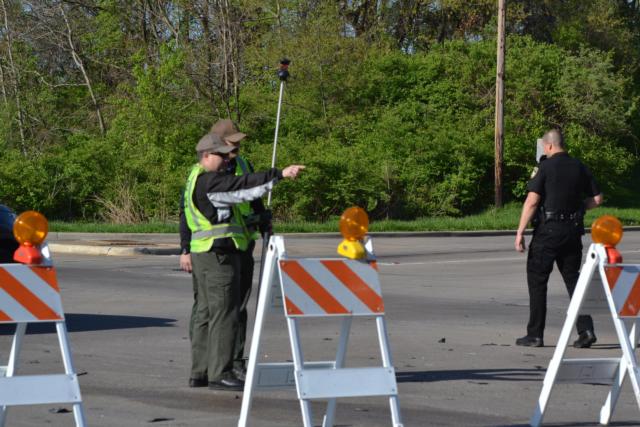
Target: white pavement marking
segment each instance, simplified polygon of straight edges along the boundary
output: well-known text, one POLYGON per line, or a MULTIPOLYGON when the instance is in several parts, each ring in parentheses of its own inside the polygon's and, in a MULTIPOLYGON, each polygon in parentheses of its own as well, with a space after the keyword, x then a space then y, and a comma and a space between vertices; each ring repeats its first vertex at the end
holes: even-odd
POLYGON ((521 260, 526 260, 526 257, 524 255, 519 257, 501 258, 493 258, 471 259, 446 260, 438 261, 412 262, 378 262, 379 265, 390 266, 399 266, 418 265, 441 264, 471 263, 472 262, 491 262, 521 260))
MULTIPOLYGON (((526 255, 522 254, 521 256, 515 257, 491 258, 466 259, 448 260, 435 261, 413 262, 378 262, 379 265, 390 266, 400 266, 419 265, 442 264, 474 263, 491 262, 510 261, 521 260, 526 261, 526 255)), ((624 254, 633 253, 640 253, 640 250, 634 250, 630 251, 624 251, 624 254)))

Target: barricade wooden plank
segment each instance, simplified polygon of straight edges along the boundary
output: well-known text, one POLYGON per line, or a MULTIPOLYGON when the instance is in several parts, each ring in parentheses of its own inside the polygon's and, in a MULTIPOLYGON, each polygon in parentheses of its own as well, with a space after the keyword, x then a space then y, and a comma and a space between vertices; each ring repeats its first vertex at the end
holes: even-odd
MULTIPOLYGON (((259 389, 269 390, 278 389, 295 388, 295 379, 294 364, 291 362, 275 362, 273 363, 262 363, 257 365, 256 370, 257 381, 256 386, 259 389)), ((325 362, 321 361, 319 362, 308 362, 304 364, 304 370, 321 369, 335 369, 335 361, 329 361, 325 362)))
POLYGON ((589 358, 563 359, 556 381, 558 383, 575 383, 598 384, 613 384, 614 380, 616 376, 620 358, 589 358))
MULTIPOLYGON (((351 312, 327 290, 307 269, 302 266, 303 262, 296 260, 282 260, 280 263, 284 288, 285 301, 294 303, 302 315, 316 315, 337 314, 344 315, 351 312)), ((288 306, 286 311, 291 314, 288 306)))
POLYGON ((324 260, 320 262, 352 292, 363 303, 367 306, 372 313, 380 313, 384 311, 384 304, 380 294, 379 285, 377 278, 377 271, 370 267, 366 264, 357 262, 346 262, 342 260, 324 260), (362 277, 357 274, 356 270, 362 271, 362 277), (357 269, 362 265, 366 266, 366 269, 357 269), (372 285, 377 285, 377 293, 372 285))
POLYGON ((287 312, 288 316, 364 315, 379 314, 384 313, 384 306, 376 267, 367 262, 353 260, 331 259, 299 259, 297 260, 281 260, 280 265, 287 312))
POLYGON ((77 403, 81 402, 81 395, 76 375, 71 375, 59 374, 57 375, 45 375, 17 376, 6 378, 0 378, 0 405, 5 406, 31 405, 38 404, 65 403, 77 403))
POLYGON ((616 266, 606 266, 605 270, 608 283, 616 309, 621 317, 638 317, 640 313, 640 267, 633 265, 620 265, 616 266))
POLYGON ((61 318, 59 314, 49 306, 39 294, 35 293, 29 288, 25 286, 5 269, 0 269, 0 287, 5 292, 0 301, 1 306, 7 311, 11 310, 10 305, 19 304, 31 314, 32 318, 14 318, 13 321, 45 321, 58 320, 61 318))
POLYGON ((381 367, 368 368, 320 369, 316 370, 305 370, 296 373, 298 389, 298 395, 300 399, 320 399, 371 396, 389 396, 397 393, 397 388, 394 368, 381 367))
POLYGON ((61 320, 64 315, 60 296, 55 277, 55 270, 51 267, 32 267, 19 264, 0 265, 0 316, 0 322, 8 323, 23 322, 40 322, 61 320))

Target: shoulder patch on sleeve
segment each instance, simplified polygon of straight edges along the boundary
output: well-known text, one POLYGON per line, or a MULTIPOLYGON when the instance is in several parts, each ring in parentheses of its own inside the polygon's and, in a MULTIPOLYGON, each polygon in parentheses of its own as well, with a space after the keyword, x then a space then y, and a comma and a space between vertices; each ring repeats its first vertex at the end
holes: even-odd
POLYGON ((536 175, 538 172, 539 169, 536 165, 532 171, 530 178, 533 179, 536 175))

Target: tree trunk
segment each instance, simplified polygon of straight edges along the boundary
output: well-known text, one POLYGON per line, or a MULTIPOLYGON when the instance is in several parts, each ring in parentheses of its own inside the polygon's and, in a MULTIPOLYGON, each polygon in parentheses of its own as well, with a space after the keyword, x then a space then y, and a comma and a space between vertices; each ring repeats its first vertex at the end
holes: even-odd
POLYGON ((82 74, 96 112, 96 113, 102 137, 105 135, 105 127, 100 108, 93 90, 91 82, 82 60, 77 52, 73 39, 73 35, 68 18, 61 3, 59 8, 66 25, 67 31, 67 38, 72 57, 75 63, 79 68, 82 74))
POLYGON ((4 67, 0 62, 0 83, 2 92, 3 102, 6 108, 8 107, 8 103, 6 87, 4 71, 4 67))
MULTIPOLYGON (((221 113, 218 105, 216 101, 216 93, 217 89, 214 84, 214 71, 213 67, 214 57, 211 27, 209 2, 206 1, 201 11, 195 13, 196 16, 199 16, 203 31, 203 38, 205 45, 205 49, 207 57, 206 68, 206 73, 204 82, 199 82, 196 78, 194 81, 197 90, 207 99, 211 106, 212 114, 216 117, 221 117, 221 113)), ((197 48, 194 44, 194 48, 197 49, 197 48)))
POLYGON ((240 92, 240 44, 238 40, 240 36, 240 28, 233 28, 234 24, 239 27, 239 26, 232 15, 233 12, 229 3, 229 0, 224 0, 227 13, 226 14, 227 29, 229 40, 230 62, 232 85, 232 94, 235 105, 235 118, 236 122, 240 121, 241 117, 239 100, 240 92))
POLYGON ((222 73, 220 77, 222 80, 222 88, 223 98, 226 108, 228 117, 233 118, 237 121, 240 121, 241 116, 239 105, 240 83, 240 51, 241 47, 236 35, 238 29, 234 27, 233 11, 228 0, 217 0, 217 14, 219 18, 218 25, 218 32, 221 43, 221 51, 222 73), (232 99, 235 105, 232 112, 232 99))
POLYGON ((505 0, 499 0, 498 13, 497 59, 496 84, 495 132, 495 195, 495 205, 497 209, 503 206, 502 190, 502 175, 503 153, 504 130, 503 113, 504 89, 504 73, 505 51, 505 0))
POLYGON ((11 77, 16 104, 18 120, 19 131, 21 142, 21 150, 23 155, 27 156, 25 141, 25 137, 24 120, 21 102, 21 96, 19 86, 19 74, 14 62, 12 50, 13 49, 11 28, 9 27, 8 14, 4 0, 0 0, 0 6, 2 7, 4 18, 4 24, 7 40, 7 47, 10 70, 11 70, 11 77))
POLYGON ((218 26, 218 31, 222 46, 221 50, 222 62, 222 75, 220 76, 222 80, 222 86, 223 98, 227 112, 227 116, 231 117, 229 90, 229 66, 230 58, 228 44, 229 44, 227 26, 227 22, 223 0, 217 0, 217 6, 219 19, 218 26))
MULTIPOLYGON (((165 8, 160 2, 156 2, 155 5, 157 9, 161 19, 173 35, 176 42, 176 47, 180 47, 180 35, 182 19, 178 19, 178 24, 177 28, 172 22, 165 8)), ((188 25, 186 28, 188 29, 188 25)))
MULTIPOLYGON (((146 21, 146 4, 145 0, 140 0, 141 11, 140 16, 140 29, 142 33, 145 46, 146 47, 148 48, 149 42, 148 31, 146 21)), ((148 50, 147 52, 147 56, 149 54, 148 50)))

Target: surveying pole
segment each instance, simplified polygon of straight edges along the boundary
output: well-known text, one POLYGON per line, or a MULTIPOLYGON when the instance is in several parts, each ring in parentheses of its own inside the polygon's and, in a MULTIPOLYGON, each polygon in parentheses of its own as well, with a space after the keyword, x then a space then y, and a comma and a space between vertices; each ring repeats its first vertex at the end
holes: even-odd
MULTIPOLYGON (((289 75, 288 69, 290 62, 290 60, 284 57, 280 62, 280 67, 277 73, 278 77, 280 80, 280 87, 277 111, 273 150, 271 167, 274 168, 276 163, 277 143, 281 113, 281 109, 285 83, 289 75)), ((264 262, 272 232, 272 228, 270 225, 262 234, 262 241, 261 262, 259 275, 258 288, 256 295, 259 300, 260 293, 260 283, 261 285, 264 269, 264 262)), ((271 189, 268 193, 267 208, 271 207, 271 189)), ((256 303, 256 312, 259 305, 256 303)))
MULTIPOLYGON (((271 167, 274 168, 276 164, 277 143, 278 139, 279 128, 282 102, 284 91, 285 82, 289 76, 288 67, 290 63, 290 59, 284 58, 280 62, 280 67, 277 74, 280 80, 280 86, 276 122, 271 167)), ((268 192, 267 208, 271 206, 271 191, 268 192)))

